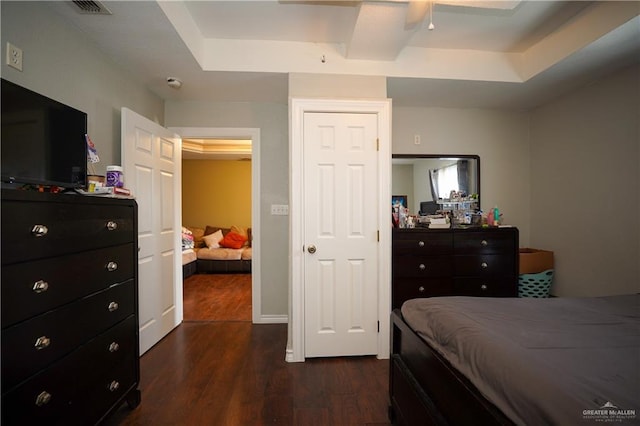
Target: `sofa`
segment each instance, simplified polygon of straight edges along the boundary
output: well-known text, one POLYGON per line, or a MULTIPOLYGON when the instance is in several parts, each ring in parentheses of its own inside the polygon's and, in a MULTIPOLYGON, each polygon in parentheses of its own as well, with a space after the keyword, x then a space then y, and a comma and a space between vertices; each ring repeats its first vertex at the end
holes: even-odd
POLYGON ((251 273, 252 250, 251 243, 252 239, 251 228, 245 228, 234 226, 229 228, 214 226, 207 226, 203 228, 195 226, 183 226, 182 233, 183 261, 183 277, 185 278, 195 273, 251 273))

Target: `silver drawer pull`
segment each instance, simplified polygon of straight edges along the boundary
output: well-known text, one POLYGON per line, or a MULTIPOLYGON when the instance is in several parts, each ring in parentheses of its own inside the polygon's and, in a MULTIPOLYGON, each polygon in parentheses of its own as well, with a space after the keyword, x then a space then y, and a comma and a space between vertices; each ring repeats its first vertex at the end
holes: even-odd
POLYGON ((480 288, 484 291, 488 289, 488 286, 486 284, 482 284, 480 288))
POLYGON ((484 269, 486 269, 488 266, 489 265, 485 262, 482 262, 480 266, 484 269))
POLYGON ((420 264, 419 267, 420 270, 425 270, 426 268, 425 264, 420 264))
POLYGON ((108 350, 112 353, 117 352, 119 349, 119 344, 116 342, 112 342, 109 346, 108 350))
POLYGON ((107 263, 106 267, 107 271, 112 272, 118 269, 118 265, 117 262, 111 261, 107 263))
POLYGON ((108 306, 108 310, 111 312, 118 310, 119 306, 117 302, 110 302, 108 306))
POLYGON ((488 245, 488 242, 485 240, 483 240, 482 239, 481 244, 483 247, 488 245))
POLYGON ((52 395, 45 391, 42 391, 36 398, 35 404, 39 407, 49 403, 51 399, 52 395))
POLYGON ((425 287, 424 286, 420 286, 418 289, 419 292, 423 292, 425 291, 425 287))
POLYGON ((109 389, 112 393, 113 392, 119 389, 120 385, 118 381, 114 380, 109 384, 109 389))
POLYGON ((118 226, 116 222, 112 221, 108 221, 106 224, 106 227, 108 231, 112 231, 117 229, 118 226))
POLYGON ((36 293, 41 293, 47 291, 49 287, 48 282, 47 282, 43 280, 39 280, 34 283, 32 290, 36 293))
POLYGON ((35 224, 30 232, 36 237, 42 237, 48 234, 48 230, 47 226, 38 224, 35 224))
POLYGON ((419 247, 424 247, 425 245, 424 241, 419 241, 418 244, 419 247))
POLYGON ((41 350, 46 348, 50 345, 51 341, 49 337, 43 336, 41 336, 37 338, 35 343, 34 346, 37 350, 41 350))

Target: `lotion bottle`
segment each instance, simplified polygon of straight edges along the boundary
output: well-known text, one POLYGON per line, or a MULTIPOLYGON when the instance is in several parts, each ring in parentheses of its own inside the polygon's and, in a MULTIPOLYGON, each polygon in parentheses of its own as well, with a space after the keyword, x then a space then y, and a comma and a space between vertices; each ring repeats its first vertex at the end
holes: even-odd
POLYGON ((497 205, 496 205, 493 210, 493 225, 495 226, 499 226, 500 215, 499 210, 497 205))

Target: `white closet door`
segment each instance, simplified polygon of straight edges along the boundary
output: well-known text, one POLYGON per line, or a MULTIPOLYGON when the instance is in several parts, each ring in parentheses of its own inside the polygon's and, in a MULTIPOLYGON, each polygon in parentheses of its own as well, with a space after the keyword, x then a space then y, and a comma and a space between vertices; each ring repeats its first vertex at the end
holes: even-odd
POLYGON ((304 116, 304 238, 306 251, 304 255, 305 331, 305 357, 357 355, 377 354, 378 350, 378 195, 377 118, 376 114, 306 112, 304 116))

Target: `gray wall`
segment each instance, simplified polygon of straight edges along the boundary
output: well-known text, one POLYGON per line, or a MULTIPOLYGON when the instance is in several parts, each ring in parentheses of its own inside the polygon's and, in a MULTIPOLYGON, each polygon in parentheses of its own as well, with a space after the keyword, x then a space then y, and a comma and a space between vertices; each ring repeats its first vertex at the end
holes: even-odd
POLYGON ((95 173, 104 174, 107 165, 120 164, 120 108, 125 106, 161 124, 164 119, 164 102, 136 81, 120 67, 104 55, 76 31, 50 10, 46 2, 10 2, 2 1, 0 5, 1 19, 2 60, 1 73, 3 78, 76 108, 88 114, 88 132, 98 151, 101 161, 95 165, 95 173), (7 41, 23 49, 23 72, 9 67, 4 62, 7 41))
POLYGON ((393 107, 392 154, 474 154, 480 156, 481 176, 481 203, 483 208, 487 209, 497 205, 504 216, 505 222, 518 227, 520 232, 520 246, 529 245, 530 235, 530 215, 529 192, 530 183, 529 138, 529 115, 524 113, 471 109, 419 108, 393 107), (421 145, 414 145, 414 135, 421 135, 421 145))
POLYGON ((562 296, 574 295, 589 296, 640 292, 640 173, 640 95, 640 67, 636 66, 610 76, 560 99, 549 103, 531 114, 531 242, 533 246, 554 251, 556 268, 552 293, 562 296))
POLYGON ((407 199, 411 214, 415 214, 419 209, 419 203, 414 194, 414 166, 410 164, 408 165, 393 165, 391 177, 392 182, 391 189, 392 195, 407 195, 407 199))
MULTIPOLYGON (((167 127, 214 127, 237 128, 260 128, 260 184, 261 204, 260 211, 261 245, 260 249, 261 269, 261 311, 262 315, 288 315, 288 251, 289 243, 288 216, 273 216, 270 212, 270 204, 289 204, 288 127, 288 106, 281 104, 194 102, 174 102, 166 102, 165 114, 167 127)), ((201 193, 203 197, 207 197, 207 188, 203 187, 201 193)))

